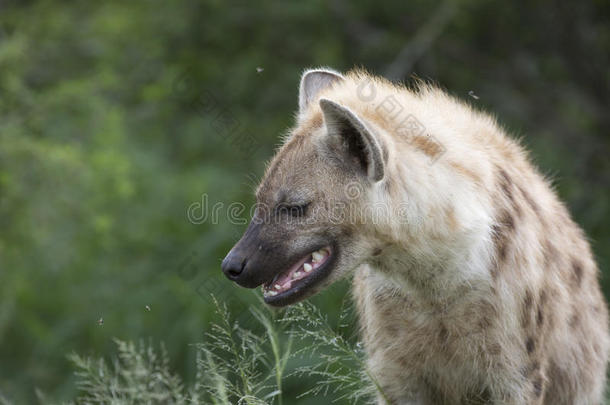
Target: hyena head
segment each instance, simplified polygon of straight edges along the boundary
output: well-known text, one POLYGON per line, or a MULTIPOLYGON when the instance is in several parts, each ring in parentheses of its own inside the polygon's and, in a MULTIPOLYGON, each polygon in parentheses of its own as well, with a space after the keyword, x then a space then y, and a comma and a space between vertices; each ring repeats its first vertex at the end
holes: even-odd
POLYGON ((370 225, 370 212, 367 208, 373 198, 373 186, 384 177, 384 150, 373 135, 373 129, 349 109, 330 100, 320 97, 322 93, 340 84, 345 79, 339 74, 329 70, 306 71, 301 80, 299 100, 300 114, 299 122, 271 162, 257 191, 257 206, 250 224, 242 237, 223 260, 222 269, 227 277, 244 287, 252 288, 262 285, 265 302, 274 306, 288 305, 318 292, 375 254, 375 230, 370 225))

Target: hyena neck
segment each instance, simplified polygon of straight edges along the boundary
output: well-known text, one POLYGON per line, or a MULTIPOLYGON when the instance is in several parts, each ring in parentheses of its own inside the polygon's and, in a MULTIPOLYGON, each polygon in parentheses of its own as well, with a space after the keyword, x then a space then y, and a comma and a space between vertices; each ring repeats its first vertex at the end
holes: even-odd
POLYGON ((417 171, 410 170, 409 181, 405 181, 391 200, 394 207, 404 207, 400 221, 393 221, 393 226, 384 225, 385 229, 392 229, 390 234, 386 233, 382 237, 385 243, 379 253, 369 263, 373 269, 381 275, 392 288, 397 288, 408 294, 414 294, 434 300, 446 300, 455 295, 462 295, 467 287, 487 288, 492 284, 491 271, 493 264, 493 250, 491 232, 493 221, 492 208, 483 202, 479 195, 469 190, 459 178, 453 179, 446 172, 441 162, 428 170, 425 175, 430 187, 424 188, 409 185, 416 182, 417 171), (443 190, 443 195, 439 198, 438 190, 443 190), (425 200, 426 204, 418 203, 425 200))
POLYGON ((400 295, 408 295, 433 304, 440 304, 447 303, 464 296, 468 292, 475 293, 483 289, 491 288, 491 278, 489 274, 489 265, 490 261, 487 244, 482 240, 462 250, 452 250, 450 246, 441 247, 435 252, 418 252, 395 245, 387 245, 378 256, 369 261, 370 271, 376 275, 375 282, 379 288, 395 290, 400 295))

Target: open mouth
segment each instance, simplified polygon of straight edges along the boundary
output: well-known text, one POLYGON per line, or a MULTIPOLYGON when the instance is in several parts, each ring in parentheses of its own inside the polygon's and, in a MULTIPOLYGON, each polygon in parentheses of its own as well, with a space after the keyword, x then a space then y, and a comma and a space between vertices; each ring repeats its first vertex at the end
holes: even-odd
POLYGON ((265 302, 271 305, 281 306, 289 304, 296 301, 303 296, 310 287, 325 277, 328 273, 330 261, 333 255, 330 247, 324 247, 307 255, 287 270, 278 274, 270 281, 262 286, 263 294, 265 302))

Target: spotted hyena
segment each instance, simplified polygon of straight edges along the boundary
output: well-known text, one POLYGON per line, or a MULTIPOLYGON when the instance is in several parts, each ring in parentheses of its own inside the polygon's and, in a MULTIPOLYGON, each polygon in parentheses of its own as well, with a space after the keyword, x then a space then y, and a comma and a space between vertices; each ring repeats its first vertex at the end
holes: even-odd
POLYGON ((286 306, 316 293, 343 276, 354 274, 353 293, 357 304, 370 370, 382 389, 379 403, 406 404, 600 404, 603 395, 609 342, 607 308, 598 283, 598 270, 586 238, 544 178, 529 161, 525 151, 491 117, 423 82, 409 89, 359 71, 343 75, 328 69, 308 70, 301 79, 297 121, 269 166, 257 192, 258 208, 245 234, 223 261, 222 270, 232 280, 245 287, 262 286, 265 302, 274 306, 286 306))

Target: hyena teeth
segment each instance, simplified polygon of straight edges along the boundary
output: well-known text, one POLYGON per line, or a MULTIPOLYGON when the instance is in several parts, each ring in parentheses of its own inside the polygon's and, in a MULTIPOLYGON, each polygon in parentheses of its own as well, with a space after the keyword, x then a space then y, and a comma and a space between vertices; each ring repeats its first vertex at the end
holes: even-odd
POLYGON ((274 287, 276 290, 280 290, 281 288, 282 287, 278 284, 275 284, 274 287))
POLYGON ((279 293, 275 291, 270 290, 272 291, 268 291, 268 295, 273 296, 275 296, 279 293))
POLYGON ((321 253, 319 253, 323 251, 320 250, 312 253, 312 262, 315 263, 320 262, 325 256, 321 253))
POLYGON ((298 271, 297 271, 293 274, 292 278, 294 279, 300 277, 302 273, 298 271))
MULTIPOLYGON (((313 267, 311 264, 307 263, 306 262, 303 266, 304 270, 308 273, 312 271, 313 267)), ((295 274, 296 276, 296 273, 295 274)))

